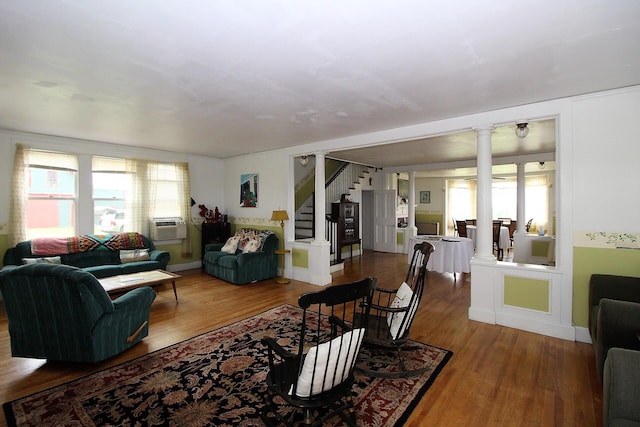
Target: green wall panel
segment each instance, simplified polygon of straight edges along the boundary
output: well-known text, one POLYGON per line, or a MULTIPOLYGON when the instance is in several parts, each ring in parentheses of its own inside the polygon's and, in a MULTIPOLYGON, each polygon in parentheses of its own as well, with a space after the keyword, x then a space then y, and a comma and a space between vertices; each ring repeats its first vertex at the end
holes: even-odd
POLYGON ((297 248, 299 249, 293 249, 291 253, 292 255, 292 266, 296 267, 308 269, 309 267, 308 250, 297 248))
POLYGON ((403 245, 404 243, 404 231, 400 231, 396 233, 398 234, 397 235, 396 242, 398 245, 403 245))
POLYGON ((574 247, 573 280, 573 321, 576 326, 588 327, 588 297, 589 279, 592 274, 608 274, 640 277, 640 250, 628 249, 589 248, 587 247, 574 247))
POLYGON ((6 251, 8 250, 10 246, 9 243, 9 236, 7 235, 0 235, 0 253, 3 258, 6 251))
POLYGON ((536 279, 525 278, 513 276, 504 276, 504 304, 506 305, 529 309, 545 312, 549 312, 549 281, 536 279))

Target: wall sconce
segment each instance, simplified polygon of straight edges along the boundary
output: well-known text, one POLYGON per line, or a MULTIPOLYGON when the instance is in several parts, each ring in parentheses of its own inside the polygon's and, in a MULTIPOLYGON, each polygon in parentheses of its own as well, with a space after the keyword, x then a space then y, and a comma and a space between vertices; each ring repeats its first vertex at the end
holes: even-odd
POLYGON ((300 159, 300 162, 302 166, 306 166, 308 163, 308 159, 307 155, 302 155, 300 159))
POLYGON ((545 167, 545 163, 544 161, 540 161, 539 163, 538 161, 538 165, 539 169, 544 169, 545 167))
POLYGON ((529 132, 528 123, 526 122, 521 122, 516 124, 516 128, 515 132, 518 137, 522 140, 523 139, 527 136, 529 132))

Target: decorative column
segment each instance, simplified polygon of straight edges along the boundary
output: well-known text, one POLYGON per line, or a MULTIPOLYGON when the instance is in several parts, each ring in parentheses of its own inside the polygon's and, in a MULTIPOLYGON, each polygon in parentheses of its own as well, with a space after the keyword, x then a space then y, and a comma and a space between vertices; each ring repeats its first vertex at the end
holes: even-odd
POLYGON ((494 126, 488 126, 475 129, 477 133, 477 224, 476 237, 476 254, 473 258, 480 261, 495 262, 497 258, 493 255, 492 206, 492 168, 491 135, 494 126))
POLYGON ((325 152, 314 152, 315 158, 315 191, 314 240, 308 245, 309 283, 316 285, 325 285, 332 282, 330 267, 330 242, 326 239, 325 232, 325 215, 326 211, 325 180, 325 152))
POLYGON ((525 225, 526 225, 525 206, 525 163, 517 163, 517 224, 516 233, 521 234, 526 234, 525 225))
POLYGON ((325 153, 319 151, 314 153, 315 157, 315 197, 314 201, 315 209, 314 224, 315 222, 314 231, 314 242, 326 242, 325 229, 326 202, 325 189, 325 153))
POLYGON ((415 228, 415 204, 416 206, 415 198, 416 200, 415 193, 415 171, 411 171, 409 174, 409 187, 408 210, 408 225, 407 223, 408 228, 415 228))

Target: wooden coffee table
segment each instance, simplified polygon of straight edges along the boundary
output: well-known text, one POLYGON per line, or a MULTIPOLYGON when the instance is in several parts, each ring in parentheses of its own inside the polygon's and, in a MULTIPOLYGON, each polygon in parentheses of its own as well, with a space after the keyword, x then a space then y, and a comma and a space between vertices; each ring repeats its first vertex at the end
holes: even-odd
POLYGON ((111 295, 118 294, 134 289, 146 286, 149 286, 155 289, 157 286, 171 281, 176 302, 178 301, 175 279, 182 277, 180 275, 162 270, 153 270, 151 271, 141 272, 115 276, 98 279, 100 283, 107 293, 111 295))

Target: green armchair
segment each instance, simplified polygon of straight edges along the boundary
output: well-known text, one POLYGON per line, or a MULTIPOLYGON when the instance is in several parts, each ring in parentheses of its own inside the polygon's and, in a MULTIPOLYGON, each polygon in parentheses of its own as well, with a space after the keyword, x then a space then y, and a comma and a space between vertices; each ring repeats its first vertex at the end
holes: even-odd
POLYGON ((96 363, 125 351, 147 336, 150 307, 155 298, 155 293, 150 287, 144 287, 133 290, 112 301, 107 293, 92 274, 71 266, 47 264, 31 264, 20 266, 6 266, 0 272, 0 288, 8 319, 12 356, 45 359, 52 361, 81 362, 96 363))

